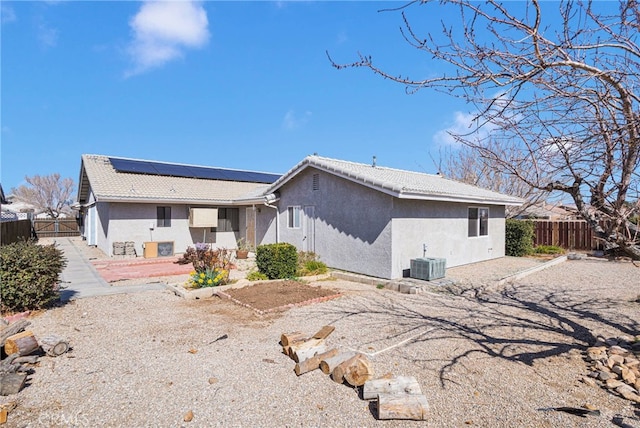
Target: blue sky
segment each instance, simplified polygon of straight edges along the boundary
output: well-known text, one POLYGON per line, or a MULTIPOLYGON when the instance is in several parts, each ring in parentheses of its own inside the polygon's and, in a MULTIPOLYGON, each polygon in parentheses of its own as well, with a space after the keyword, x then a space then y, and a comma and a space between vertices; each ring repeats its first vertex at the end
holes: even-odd
MULTIPOLYGON (((327 50, 338 63, 356 61, 358 51, 373 56, 376 63, 399 74, 425 77, 440 72, 439 65, 406 44, 398 31, 403 22, 399 12, 378 12, 383 8, 400 6, 399 2, 124 2, 21 2, 2 1, 1 112, 1 181, 6 193, 24 182, 24 176, 55 173, 78 180, 81 153, 87 153, 282 173, 310 154, 367 163, 376 155, 378 165, 427 172, 437 172, 432 160, 447 143, 445 129, 463 125, 470 110, 461 101, 428 89, 409 96, 401 85, 386 81, 363 69, 334 70, 326 56, 327 50)), ((435 25, 449 17, 427 15, 417 6, 408 12, 421 25, 435 25)))

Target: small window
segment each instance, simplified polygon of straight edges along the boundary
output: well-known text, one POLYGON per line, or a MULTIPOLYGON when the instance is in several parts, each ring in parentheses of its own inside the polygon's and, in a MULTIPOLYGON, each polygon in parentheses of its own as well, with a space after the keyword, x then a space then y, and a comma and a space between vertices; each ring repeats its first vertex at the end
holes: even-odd
POLYGON ((211 228, 211 232, 232 232, 239 231, 239 208, 218 208, 218 226, 215 228, 211 228))
POLYGON ((468 237, 484 236, 488 235, 488 228, 489 208, 468 208, 468 237))
POLYGON ((288 227, 291 228, 300 228, 300 214, 301 210, 300 206, 290 206, 292 207, 288 207, 288 227))
POLYGON ((171 207, 159 207, 161 206, 157 207, 157 227, 170 227, 171 225, 171 207))

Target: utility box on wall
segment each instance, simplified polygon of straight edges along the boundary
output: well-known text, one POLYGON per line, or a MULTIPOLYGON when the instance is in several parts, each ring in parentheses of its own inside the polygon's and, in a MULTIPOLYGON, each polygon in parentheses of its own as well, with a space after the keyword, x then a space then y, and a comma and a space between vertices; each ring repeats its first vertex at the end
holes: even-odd
POLYGON ((411 259, 410 264, 410 277, 412 278, 430 281, 430 280, 444 278, 446 271, 446 259, 440 258, 420 258, 418 259, 411 259))

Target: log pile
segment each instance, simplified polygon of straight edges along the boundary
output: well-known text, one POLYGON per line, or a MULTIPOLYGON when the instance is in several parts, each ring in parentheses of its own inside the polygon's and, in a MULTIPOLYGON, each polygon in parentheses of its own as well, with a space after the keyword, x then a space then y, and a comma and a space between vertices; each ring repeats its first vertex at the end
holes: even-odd
POLYGON ((374 372, 373 367, 366 355, 352 351, 329 347, 326 342, 326 338, 336 329, 332 326, 325 326, 312 336, 308 336, 299 331, 282 334, 280 340, 282 347, 283 353, 296 362, 294 370, 297 376, 319 369, 338 384, 346 384, 355 388, 361 387, 364 400, 377 400, 377 418, 381 420, 392 419, 417 420, 425 420, 429 406, 426 398, 421 392, 420 386, 414 377, 399 376, 395 377, 389 376, 374 380, 374 372))
POLYGON ((64 338, 54 335, 49 335, 38 340, 32 331, 26 329, 31 323, 25 319, 20 319, 10 324, 0 323, 0 395, 5 396, 19 393, 26 383, 28 375, 33 373, 33 367, 38 361, 42 354, 54 357, 61 355, 69 350, 69 344, 64 338))

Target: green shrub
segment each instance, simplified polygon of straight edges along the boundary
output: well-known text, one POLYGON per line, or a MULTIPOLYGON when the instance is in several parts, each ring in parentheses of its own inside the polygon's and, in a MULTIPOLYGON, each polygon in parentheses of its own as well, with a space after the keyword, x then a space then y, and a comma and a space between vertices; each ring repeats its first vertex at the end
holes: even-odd
POLYGON ((248 281, 253 281, 268 280, 269 278, 263 273, 255 270, 250 272, 249 273, 246 277, 248 281))
POLYGON ((522 257, 531 254, 533 250, 534 225, 532 221, 528 220, 524 220, 506 219, 505 244, 505 254, 508 256, 522 257))
POLYGON ((563 248, 553 245, 542 245, 534 248, 534 252, 537 254, 564 254, 565 250, 563 248))
POLYGON ((326 265, 322 262, 318 260, 318 256, 313 252, 298 252, 298 260, 297 275, 300 276, 321 275, 326 273, 328 269, 326 265))
POLYGON ((278 279, 291 278, 296 275, 298 260, 296 247, 288 243, 277 243, 258 246, 256 250, 256 262, 258 269, 270 279, 278 279))
POLYGON ((59 277, 67 262, 62 252, 53 245, 38 245, 32 241, 23 241, 0 247, 0 310, 5 311, 18 311, 38 309, 45 307, 57 299, 61 288, 59 284, 59 277))

